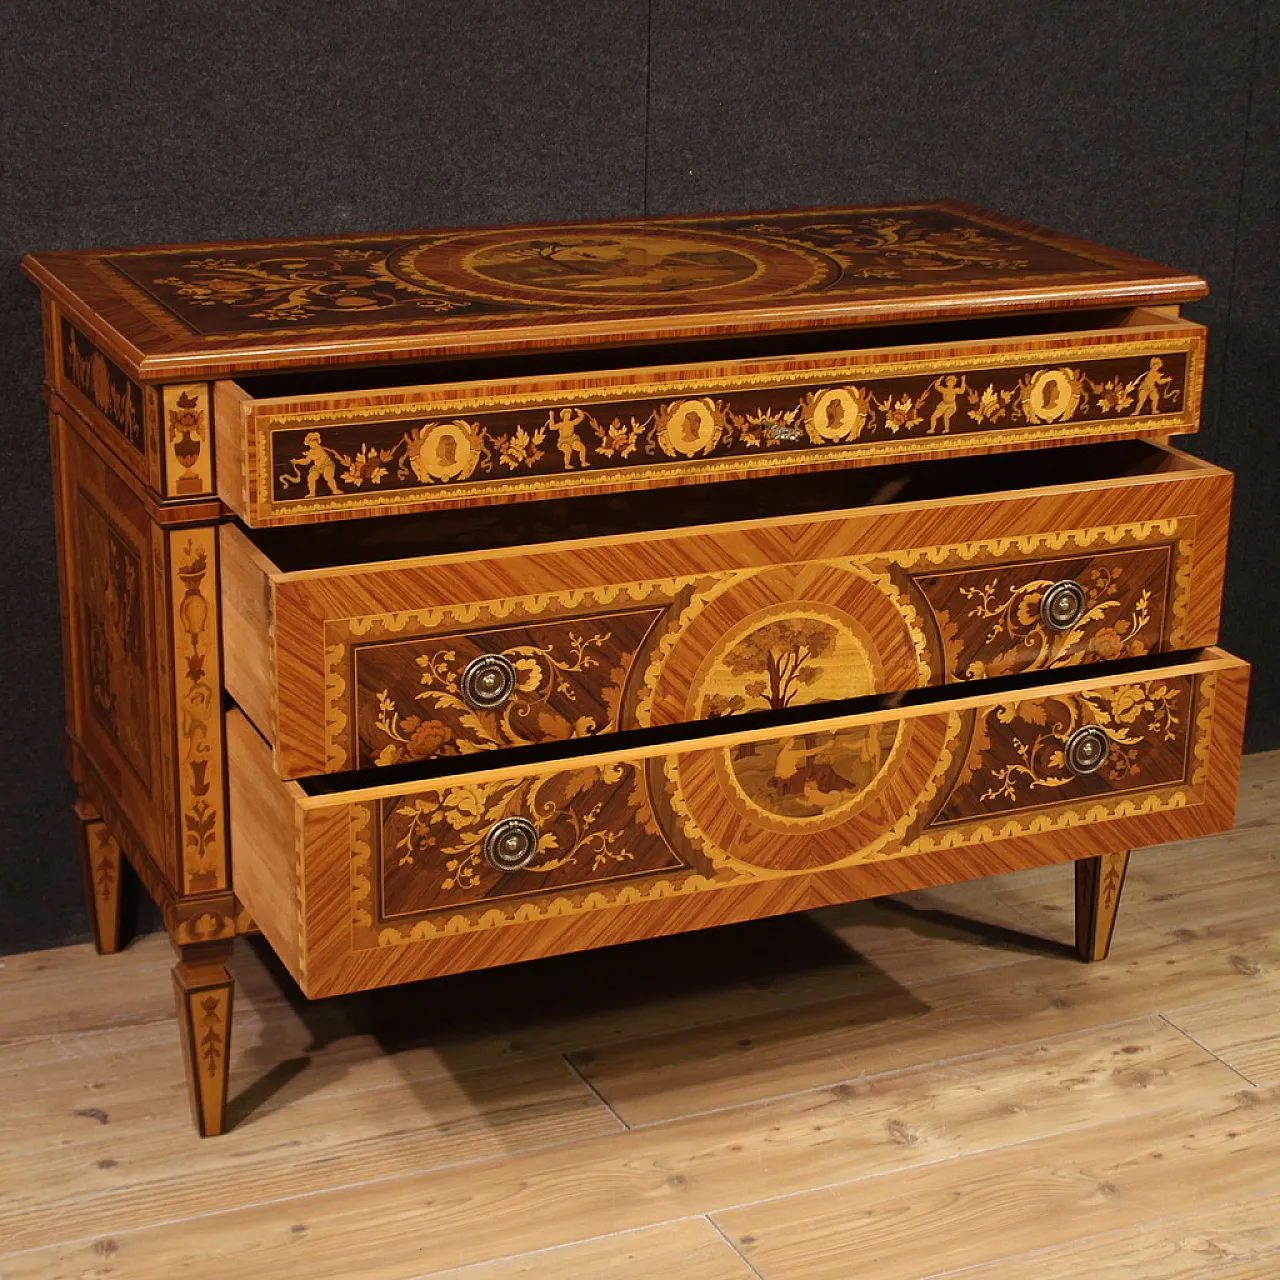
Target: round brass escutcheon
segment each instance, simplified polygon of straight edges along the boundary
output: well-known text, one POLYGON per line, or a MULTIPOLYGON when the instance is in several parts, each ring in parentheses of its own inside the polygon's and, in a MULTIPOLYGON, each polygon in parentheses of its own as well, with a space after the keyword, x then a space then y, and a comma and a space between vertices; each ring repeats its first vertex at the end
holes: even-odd
POLYGON ((483 654, 472 660, 463 671, 460 682, 460 687, 463 698, 474 710, 492 710, 502 707, 514 694, 517 681, 517 673, 511 661, 501 654, 483 654))
POLYGON ((509 817, 499 821, 492 826, 486 835, 483 846, 483 855, 490 865, 500 872, 511 872, 519 870, 531 863, 538 854, 538 832, 533 823, 523 817, 509 817))
POLYGON ((1098 771, 1107 760, 1111 749, 1111 741, 1108 734, 1100 726, 1088 725, 1075 730, 1066 741, 1064 755, 1067 766, 1075 775, 1085 775, 1098 771))
POLYGON ((1067 631, 1078 622, 1085 612, 1087 600, 1084 590, 1074 580, 1060 580, 1046 589, 1041 599, 1040 616, 1044 624, 1053 630, 1067 631))

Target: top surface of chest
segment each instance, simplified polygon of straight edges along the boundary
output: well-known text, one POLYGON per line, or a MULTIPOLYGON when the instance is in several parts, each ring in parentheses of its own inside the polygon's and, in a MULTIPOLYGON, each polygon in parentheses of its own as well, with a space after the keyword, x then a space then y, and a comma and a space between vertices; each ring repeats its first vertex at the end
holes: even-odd
POLYGON ((1022 311, 1185 301, 1205 293, 1205 282, 1192 275, 955 202, 390 233, 381 235, 43 253, 25 259, 26 271, 132 374, 145 381, 221 375, 243 371, 526 350, 541 346, 597 345, 868 324, 904 323, 1022 311))

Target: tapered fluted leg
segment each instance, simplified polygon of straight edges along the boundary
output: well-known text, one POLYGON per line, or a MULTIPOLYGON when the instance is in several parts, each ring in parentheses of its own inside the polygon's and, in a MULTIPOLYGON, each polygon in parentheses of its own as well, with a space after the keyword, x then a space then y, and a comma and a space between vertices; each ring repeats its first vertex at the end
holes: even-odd
POLYGON ((202 1137, 223 1133, 225 1126, 234 982, 226 967, 233 946, 230 940, 179 946, 179 961, 173 971, 178 1018, 182 1038, 193 1118, 202 1137))
POLYGON ((121 849, 102 821, 84 806, 76 806, 76 820, 80 855, 87 910, 96 948, 100 955, 118 952, 121 942, 121 893, 123 865, 121 849))
POLYGON ((1088 962, 1103 960, 1109 953, 1119 904, 1125 880, 1130 853, 1125 852, 1084 859, 1075 862, 1076 916, 1076 948, 1081 960, 1088 962))

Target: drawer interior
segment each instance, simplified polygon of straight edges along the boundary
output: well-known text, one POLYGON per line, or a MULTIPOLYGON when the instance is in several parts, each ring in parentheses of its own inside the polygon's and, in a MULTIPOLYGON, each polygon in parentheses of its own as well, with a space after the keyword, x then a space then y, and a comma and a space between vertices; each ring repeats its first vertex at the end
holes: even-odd
POLYGON ((1115 308, 1009 315, 910 325, 811 330, 795 333, 779 332, 667 344, 614 345, 604 348, 576 348, 414 364, 370 365, 246 376, 235 380, 242 391, 255 400, 296 398, 305 395, 368 391, 380 388, 546 377, 618 369, 751 360, 864 351, 908 345, 933 345, 1067 335, 1134 326, 1188 327, 1188 322, 1149 308, 1115 308))
POLYGON ((1067 485, 1104 484, 1130 478, 1216 469, 1191 455, 1143 439, 849 469, 836 468, 803 474, 558 499, 531 503, 466 508, 387 517, 245 531, 256 547, 283 573, 549 543, 573 539, 614 538, 656 530, 755 520, 771 522, 821 511, 888 508, 1067 485))

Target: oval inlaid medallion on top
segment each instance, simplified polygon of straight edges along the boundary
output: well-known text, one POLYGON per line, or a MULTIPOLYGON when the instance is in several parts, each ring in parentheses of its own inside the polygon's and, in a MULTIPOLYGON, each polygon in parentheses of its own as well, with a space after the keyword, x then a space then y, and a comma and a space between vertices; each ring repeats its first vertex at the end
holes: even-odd
POLYGON ((794 244, 712 233, 685 235, 678 232, 623 225, 611 233, 586 234, 578 227, 540 229, 534 234, 515 235, 509 230, 471 233, 403 247, 388 260, 391 271, 415 286, 441 287, 492 300, 564 304, 574 308, 623 305, 673 305, 695 300, 757 299, 815 287, 835 266, 825 255, 794 244))

